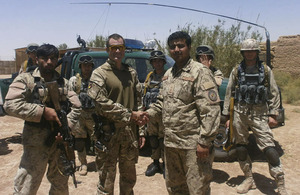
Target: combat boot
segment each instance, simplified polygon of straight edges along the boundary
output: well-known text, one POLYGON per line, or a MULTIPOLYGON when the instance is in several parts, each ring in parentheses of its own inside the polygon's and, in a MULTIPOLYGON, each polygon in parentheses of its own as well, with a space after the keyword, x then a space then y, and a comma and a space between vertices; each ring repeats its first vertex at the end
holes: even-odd
POLYGON ((145 173, 146 176, 154 176, 155 174, 160 172, 161 171, 160 169, 159 162, 158 160, 154 160, 153 163, 150 164, 147 169, 145 173))
POLYGON ((251 189, 255 189, 256 187, 253 177, 253 176, 251 168, 251 162, 248 157, 248 159, 245 161, 239 161, 240 165, 241 168, 244 173, 245 177, 245 179, 237 188, 237 193, 242 194, 246 193, 251 189))
POLYGON ((286 190, 285 185, 284 175, 281 175, 276 178, 275 179, 277 185, 278 195, 286 195, 288 194, 286 190))
POLYGON ((86 176, 87 174, 87 165, 81 165, 79 169, 79 174, 82 176, 86 176))

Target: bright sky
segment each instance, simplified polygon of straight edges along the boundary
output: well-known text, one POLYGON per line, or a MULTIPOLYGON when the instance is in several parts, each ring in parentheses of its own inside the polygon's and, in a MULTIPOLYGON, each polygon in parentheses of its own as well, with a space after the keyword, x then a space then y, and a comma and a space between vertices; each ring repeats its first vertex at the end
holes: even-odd
MULTIPOLYGON (((125 38, 138 39, 144 42, 151 39, 156 38, 164 42, 171 33, 177 30, 178 25, 182 27, 191 22, 194 26, 199 26, 203 25, 209 27, 217 24, 219 19, 224 20, 228 26, 237 23, 235 21, 201 13, 194 12, 177 9, 146 5, 102 5, 88 4, 84 5, 72 4, 78 2, 106 2, 102 0, 4 0, 0 0, 0 24, 1 28, 0 33, 0 60, 13 60, 15 57, 15 48, 25 47, 30 43, 36 43, 38 44, 49 43, 57 46, 63 43, 67 44, 69 48, 78 47, 76 40, 78 34, 87 41, 95 38, 95 35, 100 35, 107 36, 115 32, 120 34, 125 38)), ((300 15, 300 0, 294 0, 282 1, 276 0, 185 0, 130 0, 124 1, 120 0, 110 2, 124 2, 153 3, 176 6, 195 9, 234 17, 261 25, 266 27, 270 34, 271 41, 275 41, 281 36, 300 34, 300 27, 299 23, 300 15)), ((254 30, 258 30, 264 37, 265 33, 263 29, 258 27, 253 27, 254 30)), ((246 28, 249 24, 243 24, 242 27, 246 28)))

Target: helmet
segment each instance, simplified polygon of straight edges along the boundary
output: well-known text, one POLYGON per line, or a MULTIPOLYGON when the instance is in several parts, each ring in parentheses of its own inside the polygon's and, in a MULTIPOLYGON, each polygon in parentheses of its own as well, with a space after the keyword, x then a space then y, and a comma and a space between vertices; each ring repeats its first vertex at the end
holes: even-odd
POLYGON ((196 56, 203 55, 211 55, 214 60, 215 56, 215 55, 212 47, 208 45, 201 45, 197 47, 196 50, 196 56))
POLYGON ((166 63, 166 58, 163 52, 158 50, 155 50, 150 53, 150 57, 149 58, 151 64, 151 60, 156 59, 161 59, 165 61, 166 63))
POLYGON ((81 64, 87 63, 91 63, 94 68, 94 63, 93 58, 89 55, 84 55, 80 57, 78 62, 79 64, 79 68, 81 68, 81 64))
POLYGON ((260 47, 258 42, 254 39, 247 39, 243 41, 241 45, 241 50, 239 51, 252 51, 252 50, 256 51, 260 51, 260 47))
POLYGON ((28 45, 26 49, 26 53, 32 52, 36 52, 38 47, 39 47, 39 45, 35 43, 32 43, 28 44, 28 45))

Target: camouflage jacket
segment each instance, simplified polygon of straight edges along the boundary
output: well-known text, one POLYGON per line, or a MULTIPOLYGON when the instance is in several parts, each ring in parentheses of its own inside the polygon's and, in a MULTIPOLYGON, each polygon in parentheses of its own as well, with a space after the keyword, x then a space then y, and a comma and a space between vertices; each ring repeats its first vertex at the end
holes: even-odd
MULTIPOLYGON (((268 100, 263 104, 246 104, 242 102, 239 102, 235 101, 234 106, 234 111, 248 115, 256 116, 267 115, 278 115, 278 111, 277 111, 280 105, 280 97, 279 92, 272 70, 267 66, 266 65, 268 76, 267 75, 268 81, 268 100)), ((235 93, 235 89, 237 85, 238 79, 237 74, 236 74, 238 66, 236 66, 232 71, 230 75, 229 80, 227 87, 226 92, 222 114, 225 115, 229 115, 230 98, 235 96, 232 95, 235 93)), ((256 71, 257 73, 258 71, 258 67, 256 71)))
POLYGON ((170 69, 164 75, 160 93, 158 97, 157 102, 151 105, 148 111, 150 118, 160 116, 162 113, 162 118, 165 129, 165 146, 169 147, 185 149, 196 149, 197 143, 203 145, 210 146, 215 138, 219 126, 220 118, 220 112, 219 99, 217 87, 211 71, 204 65, 190 59, 184 67, 175 73, 176 64, 170 69))
MULTIPOLYGON (((9 115, 17 117, 23 119, 28 122, 41 123, 43 116, 44 108, 50 100, 47 88, 38 91, 38 97, 43 103, 39 104, 37 103, 33 103, 32 97, 33 91, 35 88, 36 84, 35 80, 40 80, 41 84, 45 84, 45 80, 41 77, 38 67, 33 72, 23 73, 17 76, 11 85, 10 84, 9 90, 6 96, 4 106, 5 110, 9 115)), ((64 87, 59 87, 60 97, 60 101, 69 101, 71 104, 70 111, 67 116, 68 120, 68 126, 73 130, 78 120, 80 115, 81 105, 77 96, 74 91, 69 91, 67 86, 69 82, 64 78, 64 87)), ((56 71, 52 80, 52 81, 56 81, 60 76, 56 71)))
POLYGON ((97 114, 104 117, 108 120, 114 123, 116 127, 135 126, 133 122, 130 121, 132 111, 138 111, 138 99, 141 99, 142 92, 142 88, 137 76, 137 72, 132 68, 124 63, 123 65, 123 69, 119 70, 115 67, 115 63, 109 59, 108 61, 93 71, 88 89, 88 95, 95 101, 96 111, 97 114))

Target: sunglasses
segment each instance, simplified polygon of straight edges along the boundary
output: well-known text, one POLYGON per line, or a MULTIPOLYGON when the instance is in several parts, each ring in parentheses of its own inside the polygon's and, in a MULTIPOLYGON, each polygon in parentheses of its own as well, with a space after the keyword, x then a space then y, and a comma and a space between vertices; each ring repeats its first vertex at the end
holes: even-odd
POLYGON ((112 51, 120 50, 121 51, 125 50, 125 46, 123 45, 111 45, 110 47, 109 45, 109 50, 112 51))
POLYGON ((36 52, 38 47, 39 46, 30 46, 27 48, 27 52, 36 52))
POLYGON ((93 63, 93 58, 91 56, 85 55, 83 57, 82 55, 79 59, 79 63, 93 63))
POLYGON ((161 51, 153 51, 150 53, 151 57, 160 57, 164 56, 164 53, 161 51))
POLYGON ((207 47, 198 47, 196 48, 196 52, 199 56, 201 54, 205 54, 211 50, 207 47))

